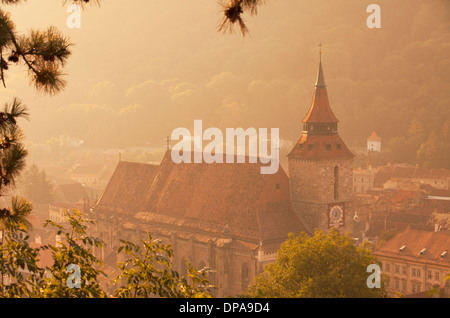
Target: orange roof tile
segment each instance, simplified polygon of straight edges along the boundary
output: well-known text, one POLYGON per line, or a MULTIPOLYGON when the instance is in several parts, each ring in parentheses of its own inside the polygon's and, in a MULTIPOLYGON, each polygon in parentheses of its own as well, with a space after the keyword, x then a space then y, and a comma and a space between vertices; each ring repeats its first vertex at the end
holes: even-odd
POLYGON ((381 139, 375 132, 371 132, 373 133, 369 136, 367 140, 370 141, 380 141, 381 139))
POLYGON ((450 266, 450 235, 445 232, 434 232, 415 230, 408 228, 382 245, 374 251, 374 255, 400 258, 413 261, 427 261, 427 263, 432 263, 450 266), (399 250, 402 246, 406 246, 403 252, 399 250), (444 251, 448 251, 443 258, 441 256, 444 251), (425 253, 421 254, 419 253, 426 247, 425 253))
POLYGON ((67 203, 73 203, 77 202, 82 201, 88 197, 87 193, 84 187, 81 183, 74 183, 72 184, 62 184, 58 185, 58 189, 59 188, 67 203))
POLYGON ((103 209, 108 209, 112 211, 128 214, 133 214, 138 211, 142 203, 142 201, 156 174, 160 166, 155 165, 139 163, 121 161, 116 168, 105 190, 99 200, 97 206, 103 209))
POLYGON ((189 230, 213 233, 217 235, 223 232, 227 224, 231 234, 242 239, 261 240, 285 239, 290 231, 297 234, 303 231, 308 231, 294 210, 291 203, 288 177, 281 166, 276 174, 263 176, 260 172, 261 163, 249 163, 247 158, 245 163, 184 163, 176 164, 172 161, 168 150, 160 165, 149 168, 147 164, 119 164, 96 209, 105 212, 121 212, 135 215, 142 220, 155 224, 173 226, 189 230))
POLYGON ((413 199, 417 197, 418 196, 420 196, 421 192, 420 190, 415 190, 417 191, 411 190, 403 190, 401 189, 397 191, 397 192, 394 196, 393 201, 399 203, 397 202, 401 202, 406 199, 413 199))
POLYGON ((338 123, 339 121, 335 116, 329 104, 329 102, 326 87, 319 86, 315 88, 313 98, 312 104, 306 116, 302 122, 305 123, 316 123, 333 122, 338 123))

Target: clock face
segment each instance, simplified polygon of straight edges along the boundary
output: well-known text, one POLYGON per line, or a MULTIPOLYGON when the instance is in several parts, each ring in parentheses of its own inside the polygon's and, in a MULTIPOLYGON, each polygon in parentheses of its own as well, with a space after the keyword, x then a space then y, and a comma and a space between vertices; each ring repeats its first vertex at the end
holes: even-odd
POLYGON ((343 217, 343 210, 341 206, 337 205, 336 205, 331 208, 330 215, 332 221, 337 222, 341 221, 343 217))
POLYGON ((330 204, 329 207, 329 226, 332 227, 339 227, 344 226, 344 204, 330 204))

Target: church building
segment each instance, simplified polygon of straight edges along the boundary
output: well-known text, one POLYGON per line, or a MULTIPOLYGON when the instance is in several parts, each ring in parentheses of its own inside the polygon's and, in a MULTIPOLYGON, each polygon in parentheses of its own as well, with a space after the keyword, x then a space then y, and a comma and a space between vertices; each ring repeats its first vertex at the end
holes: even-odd
POLYGON ((291 197, 294 206, 301 218, 309 228, 323 230, 333 227, 342 232, 350 232, 352 219, 353 163, 354 156, 346 146, 338 133, 338 121, 329 104, 321 58, 320 57, 319 70, 315 86, 312 104, 306 116, 302 121, 303 129, 301 137, 288 155, 288 163, 291 197))
POLYGON ((251 284, 255 276, 263 271, 263 265, 275 261, 277 251, 290 232, 297 236, 303 232, 311 235, 315 229, 326 230, 333 226, 343 232, 351 229, 352 160, 353 156, 337 133, 338 122, 329 105, 321 61, 312 104, 303 122, 302 135, 288 156, 289 177, 281 166, 275 174, 265 175, 260 173, 261 163, 252 163, 246 158, 245 163, 222 164, 218 163, 173 163, 169 149, 159 165, 127 162, 120 162, 93 212, 98 223, 96 232, 107 244, 99 253, 105 263, 113 266, 117 260, 116 253, 120 239, 135 241, 146 238, 146 231, 174 248, 174 266, 182 275, 186 275, 185 259, 198 268, 209 267, 216 271, 209 276, 210 282, 218 288, 215 293, 215 297, 237 296, 251 284))

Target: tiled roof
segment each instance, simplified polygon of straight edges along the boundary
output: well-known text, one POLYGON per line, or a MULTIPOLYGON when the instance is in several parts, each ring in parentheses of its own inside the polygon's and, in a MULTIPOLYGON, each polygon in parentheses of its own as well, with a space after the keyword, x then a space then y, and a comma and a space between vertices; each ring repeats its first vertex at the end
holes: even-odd
POLYGON ((444 169, 427 169, 419 168, 415 171, 414 176, 415 178, 432 179, 450 178, 450 170, 444 169))
POLYGON ((374 184, 375 187, 382 187, 385 182, 392 178, 405 179, 442 179, 446 180, 450 178, 450 170, 442 169, 425 169, 414 165, 402 164, 397 164, 393 165, 384 166, 379 168, 375 175, 374 184))
POLYGON ((382 139, 374 132, 372 132, 371 136, 369 136, 367 140, 370 141, 379 141, 382 139))
POLYGON ((74 183, 72 184, 62 184, 58 186, 67 203, 74 203, 82 201, 88 197, 87 193, 85 189, 82 184, 78 183, 74 183))
POLYGON ((416 230, 408 228, 403 231, 382 245, 373 252, 377 256, 383 256, 399 258, 404 258, 405 260, 418 261, 427 261, 427 263, 432 263, 450 266, 450 235, 445 232, 433 232, 416 230), (404 251, 399 251, 402 246, 405 246, 404 251))
POLYGON ((197 231, 221 234, 227 225, 231 235, 245 239, 260 240, 285 239, 290 231, 296 234, 307 229, 294 211, 291 203, 288 178, 281 166, 276 174, 263 176, 260 172, 261 163, 250 163, 246 157, 246 163, 184 163, 176 164, 171 160, 169 150, 158 167, 146 164, 124 163, 119 164, 96 209, 105 211, 118 212, 134 215, 142 221, 181 228, 191 231, 197 231))
POLYGON ((437 189, 433 188, 430 193, 429 195, 431 196, 442 197, 450 197, 450 189, 437 189))
POLYGON ((393 198, 393 200, 395 203, 399 203, 405 200, 411 200, 421 195, 421 191, 417 190, 416 191, 412 190, 405 190, 401 189, 397 191, 393 198))
POLYGON ((418 167, 410 165, 406 165, 404 166, 396 166, 393 173, 392 177, 395 178, 412 178, 414 175, 414 173, 418 167))
POLYGON ((339 135, 324 135, 326 136, 310 135, 304 134, 295 145, 288 155, 288 157, 303 159, 318 160, 325 160, 329 158, 353 158, 354 156, 345 144, 339 135))
POLYGON ((101 197, 98 202, 97 208, 104 209, 130 215, 134 215, 139 209, 146 194, 148 189, 151 185, 156 174, 160 166, 155 165, 139 163, 121 161, 118 165, 101 197))
POLYGON ((376 173, 375 172, 374 182, 374 186, 375 188, 379 188, 383 187, 384 183, 388 181, 392 176, 394 172, 394 167, 392 166, 383 166, 385 167, 380 167, 376 173))
POLYGON ((416 224, 427 225, 427 223, 431 216, 432 212, 433 211, 428 209, 423 211, 425 212, 421 213, 420 213, 416 211, 410 211, 406 210, 393 212, 389 213, 387 217, 386 218, 386 223, 393 223, 416 224))
POLYGON ((75 175, 98 175, 102 169, 102 166, 97 164, 93 164, 89 165, 80 165, 76 167, 72 170, 72 174, 75 175))
POLYGON ((302 122, 305 123, 328 123, 333 122, 338 123, 339 121, 334 114, 329 104, 329 102, 326 87, 317 86, 314 92, 312 104, 306 116, 302 122))

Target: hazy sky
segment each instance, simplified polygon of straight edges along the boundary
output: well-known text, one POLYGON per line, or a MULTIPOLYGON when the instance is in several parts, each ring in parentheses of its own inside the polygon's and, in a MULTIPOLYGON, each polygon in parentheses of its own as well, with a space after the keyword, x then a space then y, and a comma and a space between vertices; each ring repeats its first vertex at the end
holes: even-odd
POLYGON ((31 122, 23 124, 28 141, 44 142, 49 138, 64 133, 89 140, 98 145, 109 139, 121 139, 122 144, 131 139, 158 144, 177 127, 192 127, 194 119, 202 119, 207 126, 230 127, 279 127, 281 139, 293 140, 300 136, 300 123, 310 106, 318 64, 318 41, 323 42, 323 65, 331 105, 341 122, 340 131, 348 143, 361 145, 374 129, 383 138, 383 107, 396 107, 400 110, 414 102, 423 102, 426 110, 426 98, 433 94, 437 99, 433 107, 448 107, 450 100, 448 89, 450 82, 450 1, 438 0, 423 1, 413 0, 380 1, 382 29, 369 29, 366 24, 368 1, 356 0, 269 0, 260 9, 257 16, 245 16, 251 34, 244 38, 240 33, 226 34, 216 32, 222 13, 216 0, 169 0, 159 1, 137 0, 104 0, 100 8, 91 6, 82 14, 81 29, 69 29, 66 25, 68 14, 60 0, 30 0, 25 5, 7 7, 20 32, 26 32, 31 28, 45 28, 54 24, 74 42, 73 53, 65 70, 68 85, 65 91, 54 97, 39 96, 30 84, 24 68, 16 68, 8 73, 7 89, 1 89, 0 102, 8 101, 14 96, 20 97, 31 109, 31 122))

